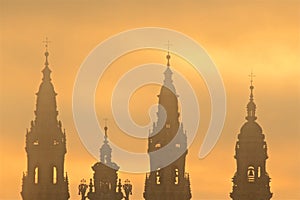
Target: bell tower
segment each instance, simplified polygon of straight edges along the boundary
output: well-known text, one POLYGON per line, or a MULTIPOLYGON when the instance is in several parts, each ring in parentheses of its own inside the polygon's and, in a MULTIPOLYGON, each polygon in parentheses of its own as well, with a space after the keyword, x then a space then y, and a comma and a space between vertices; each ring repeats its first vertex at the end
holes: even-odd
POLYGON ((121 179, 118 179, 118 173, 119 167, 116 163, 112 161, 112 149, 109 144, 107 130, 108 132, 108 128, 105 124, 104 131, 105 131, 104 142, 100 149, 100 162, 95 163, 92 167, 94 174, 93 179, 90 179, 89 190, 87 195, 88 199, 93 200, 119 200, 123 199, 122 187, 121 183, 121 179))
POLYGON ((35 114, 35 119, 31 123, 30 130, 27 130, 26 135, 26 145, 25 149, 27 154, 27 173, 23 174, 22 192, 21 193, 23 200, 65 200, 69 199, 68 182, 67 174, 64 176, 64 161, 66 152, 66 135, 65 130, 62 129, 62 123, 57 119, 58 113, 56 103, 56 93, 50 77, 51 72, 48 61, 49 53, 47 49, 48 40, 46 41, 45 66, 43 70, 42 69, 43 77, 42 82, 37 93, 36 92, 37 98, 35 114))
POLYGON ((234 200, 267 200, 271 199, 272 195, 269 184, 270 182, 270 178, 266 170, 266 160, 268 159, 267 150, 267 145, 265 140, 265 136, 260 125, 256 121, 257 118, 255 113, 256 111, 256 104, 254 103, 253 92, 254 87, 252 78, 254 74, 251 74, 250 96, 250 100, 247 106, 247 111, 246 122, 242 127, 238 136, 238 141, 236 142, 235 151, 236 152, 234 157, 236 160, 237 166, 237 170, 233 178, 233 190, 230 194, 230 197, 234 200))
POLYGON ((157 115, 158 119, 156 123, 153 124, 153 128, 149 135, 148 142, 148 152, 150 159, 150 168, 151 172, 146 174, 145 187, 144 196, 145 200, 187 200, 191 199, 189 174, 185 172, 185 163, 187 152, 187 138, 183 128, 183 124, 179 122, 178 101, 178 96, 174 87, 172 77, 173 73, 170 68, 170 59, 171 57, 168 51, 167 60, 167 67, 164 73, 165 79, 158 96, 159 100, 159 105, 157 115), (166 167, 164 162, 168 162, 166 167), (158 151, 162 151, 159 154, 158 151))

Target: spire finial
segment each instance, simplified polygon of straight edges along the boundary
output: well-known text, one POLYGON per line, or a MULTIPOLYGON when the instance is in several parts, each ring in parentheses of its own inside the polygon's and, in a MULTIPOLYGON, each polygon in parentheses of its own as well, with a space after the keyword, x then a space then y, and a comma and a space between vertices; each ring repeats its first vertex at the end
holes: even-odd
POLYGON ((48 45, 50 42, 46 36, 46 39, 43 41, 42 41, 45 45, 45 52, 44 54, 46 58, 45 61, 45 67, 42 72, 43 72, 44 77, 43 78, 44 81, 51 81, 50 74, 51 74, 51 70, 49 68, 48 55, 49 57, 48 46, 48 45))
POLYGON ((254 72, 251 70, 251 74, 249 75, 250 79, 250 92, 251 90, 250 97, 250 101, 253 101, 253 88, 254 90, 253 82, 253 78, 256 76, 252 73, 254 72))
POLYGON ((46 38, 43 42, 45 45, 45 54, 44 54, 46 57, 45 65, 47 68, 49 64, 48 61, 49 52, 48 51, 48 44, 52 42, 48 40, 48 37, 46 37, 46 38))
POLYGON ((107 128, 107 123, 108 119, 106 118, 103 119, 105 123, 104 131, 105 129, 105 140, 107 140, 108 135, 107 134, 108 126, 107 128))
POLYGON ((250 79, 250 100, 249 98, 250 102, 247 105, 247 115, 246 119, 249 121, 254 121, 258 118, 255 116, 256 106, 253 100, 254 100, 253 95, 253 90, 254 88, 253 83, 253 79, 255 76, 251 70, 251 74, 249 75, 250 79))
POLYGON ((167 59, 167 65, 169 68, 170 64, 170 59, 171 57, 169 51, 171 45, 172 47, 172 44, 170 44, 169 40, 167 44, 166 44, 168 48, 167 54, 168 53, 166 57, 167 59))

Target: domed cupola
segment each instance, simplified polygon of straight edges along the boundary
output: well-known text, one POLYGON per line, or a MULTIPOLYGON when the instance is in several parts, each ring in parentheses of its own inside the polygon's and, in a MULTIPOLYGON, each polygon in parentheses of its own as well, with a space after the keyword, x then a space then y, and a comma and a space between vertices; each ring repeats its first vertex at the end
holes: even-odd
POLYGON ((247 138, 247 140, 256 138, 263 139, 264 139, 261 126, 256 122, 257 117, 256 116, 256 105, 254 102, 254 97, 253 92, 254 88, 253 84, 253 80, 251 79, 250 91, 250 95, 249 102, 247 105, 247 116, 244 118, 247 120, 242 127, 241 127, 239 136, 237 137, 240 139, 247 138))

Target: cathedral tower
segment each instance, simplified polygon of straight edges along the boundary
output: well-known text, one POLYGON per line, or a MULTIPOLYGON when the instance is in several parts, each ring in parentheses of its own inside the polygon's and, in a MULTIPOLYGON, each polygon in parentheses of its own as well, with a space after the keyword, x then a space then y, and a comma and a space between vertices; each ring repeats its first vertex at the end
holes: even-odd
POLYGON ((183 130, 183 125, 179 122, 178 101, 178 96, 174 87, 172 77, 172 72, 170 68, 170 56, 168 52, 167 59, 167 67, 164 73, 165 79, 159 95, 159 105, 157 114, 158 118, 157 122, 153 124, 153 130, 150 132, 148 140, 148 152, 150 159, 150 168, 151 172, 146 175, 144 196, 145 200, 187 200, 191 199, 190 182, 188 173, 185 172, 185 163, 187 152, 187 137, 183 130), (167 159, 171 159, 170 165, 164 166, 163 164, 167 159), (162 153, 154 153, 158 150, 162 150, 162 153))
POLYGON ((94 181, 90 180, 89 191, 87 195, 88 199, 93 200, 119 200, 123 199, 122 187, 120 178, 118 181, 118 174, 119 166, 111 160, 112 149, 109 145, 107 133, 109 127, 105 126, 104 131, 105 129, 104 143, 100 149, 100 162, 98 162, 92 166, 94 173, 94 181))
POLYGON ((42 82, 37 93, 37 100, 35 114, 35 119, 31 123, 30 131, 27 130, 26 137, 26 145, 25 149, 27 154, 27 173, 23 173, 23 182, 21 195, 22 195, 23 200, 65 200, 69 199, 68 182, 68 177, 64 175, 64 162, 66 151, 66 136, 65 132, 62 128, 62 122, 57 120, 58 113, 56 103, 56 94, 50 77, 51 71, 49 67, 48 58, 49 54, 47 50, 47 46, 46 44, 45 60, 46 58, 44 70, 42 70, 43 76, 42 82))
POLYGON ((252 84, 252 75, 251 73, 250 100, 250 101, 247 105, 247 111, 246 122, 242 127, 238 136, 238 140, 235 147, 235 157, 237 165, 237 170, 233 178, 233 190, 230 196, 233 200, 267 200, 271 199, 272 195, 269 184, 271 179, 266 171, 266 161, 268 157, 267 152, 267 145, 265 141, 265 136, 262 131, 262 129, 256 121, 257 118, 255 114, 256 108, 253 97, 253 91, 254 87, 252 84))

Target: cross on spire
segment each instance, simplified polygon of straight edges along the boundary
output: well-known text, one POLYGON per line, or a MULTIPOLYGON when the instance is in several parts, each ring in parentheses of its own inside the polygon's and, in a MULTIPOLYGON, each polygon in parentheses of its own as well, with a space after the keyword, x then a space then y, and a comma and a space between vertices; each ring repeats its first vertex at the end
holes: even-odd
POLYGON ((251 71, 251 74, 249 75, 250 79, 251 86, 253 86, 253 78, 256 77, 253 73, 252 69, 251 71))
POLYGON ((49 64, 48 59, 49 54, 48 49, 48 45, 51 41, 48 40, 48 37, 45 37, 47 38, 43 41, 42 41, 45 45, 45 50, 46 48, 45 54, 44 54, 46 58, 45 65, 47 69, 49 64))
POLYGON ((47 36, 46 39, 43 41, 42 41, 45 45, 45 54, 44 52, 45 58, 45 68, 43 70, 43 76, 44 74, 43 80, 47 80, 49 81, 51 80, 50 76, 51 70, 49 68, 49 63, 48 59, 49 55, 48 48, 48 44, 51 42, 47 39, 49 38, 47 36))
POLYGON ((169 52, 170 46, 172 46, 172 43, 171 45, 169 39, 168 42, 166 45, 168 49, 168 54, 169 52))
POLYGON ((48 49, 48 44, 52 42, 48 40, 48 37, 45 37, 47 38, 43 41, 41 41, 45 44, 46 52, 48 49))
POLYGON ((107 122, 108 120, 109 119, 105 118, 103 119, 105 123, 105 128, 107 126, 107 122))

